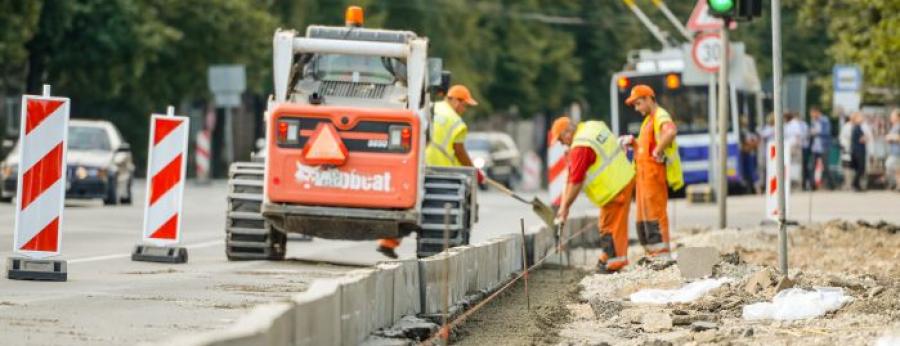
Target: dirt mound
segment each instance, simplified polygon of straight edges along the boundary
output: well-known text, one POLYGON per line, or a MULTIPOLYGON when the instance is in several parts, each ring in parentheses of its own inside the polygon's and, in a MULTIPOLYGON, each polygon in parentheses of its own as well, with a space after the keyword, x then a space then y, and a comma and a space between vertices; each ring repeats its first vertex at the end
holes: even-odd
MULTIPOLYGON (((685 284, 676 267, 656 268, 651 265, 632 265, 625 272, 614 275, 590 275, 581 280, 583 305, 588 306, 592 315, 576 317, 560 331, 561 342, 572 344, 600 344, 633 345, 656 344, 782 344, 786 343, 860 345, 870 344, 887 330, 900 329, 900 236, 895 225, 883 222, 876 223, 854 222, 835 220, 825 224, 789 229, 789 260, 791 275, 789 279, 783 278, 774 267, 777 263, 777 231, 773 229, 725 230, 691 234, 674 241, 683 246, 717 246, 723 256, 714 269, 714 276, 731 278, 731 281, 690 303, 658 305, 637 304, 627 300, 630 294, 644 288, 668 288, 679 287, 685 284), (821 287, 841 287, 853 300, 841 308, 820 318, 794 321, 746 321, 741 318, 744 305, 769 301, 780 291, 791 287, 810 289, 821 287)), ((569 310, 578 311, 585 309, 576 305, 569 310)))

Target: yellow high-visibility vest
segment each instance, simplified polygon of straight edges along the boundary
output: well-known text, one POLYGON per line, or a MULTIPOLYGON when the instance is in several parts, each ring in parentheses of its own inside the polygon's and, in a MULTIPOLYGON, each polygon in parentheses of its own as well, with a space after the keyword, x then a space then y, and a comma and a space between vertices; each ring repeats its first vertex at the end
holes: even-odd
MULTIPOLYGON (((667 184, 674 190, 678 190, 684 186, 684 182, 677 142, 673 139, 671 145, 663 150, 665 158, 667 184)), ((657 119, 653 124, 653 129, 655 142, 659 143, 661 128, 663 121, 658 121, 659 118, 669 119, 669 121, 674 121, 668 111, 658 106, 655 116, 646 116, 640 128, 642 128, 648 124, 645 123, 653 119, 657 119)))
POLYGON ((426 164, 430 166, 457 167, 462 165, 456 157, 454 148, 453 146, 455 142, 463 139, 467 131, 467 126, 453 108, 445 101, 435 103, 433 121, 431 125, 431 140, 426 149, 425 156, 426 164), (462 135, 463 138, 457 138, 462 135))
POLYGON ((590 147, 596 155, 596 160, 588 169, 584 190, 588 198, 600 208, 611 200, 629 184, 635 175, 634 167, 628 160, 624 151, 618 146, 618 137, 612 133, 603 121, 587 121, 578 125, 573 140, 571 147, 590 147))

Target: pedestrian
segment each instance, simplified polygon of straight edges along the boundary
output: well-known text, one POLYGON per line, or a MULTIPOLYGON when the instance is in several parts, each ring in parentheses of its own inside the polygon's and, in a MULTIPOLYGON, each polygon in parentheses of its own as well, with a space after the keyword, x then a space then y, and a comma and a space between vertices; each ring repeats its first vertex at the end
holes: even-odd
POLYGON ((853 174, 850 151, 851 151, 851 135, 854 125, 851 116, 846 116, 839 132, 840 157, 842 169, 843 187, 841 188, 848 191, 851 187, 851 178, 853 174))
POLYGON ((805 189, 808 174, 807 169, 806 160, 808 144, 808 128, 805 122, 792 112, 787 112, 784 116, 785 120, 784 129, 784 134, 785 148, 791 152, 790 159, 791 182, 798 183, 805 189))
MULTIPOLYGON (((831 143, 831 123, 829 117, 823 113, 818 106, 813 106, 810 110, 811 123, 810 130, 810 150, 812 157, 810 170, 814 177, 818 165, 821 164, 822 168, 822 180, 827 188, 832 189, 834 186, 828 167, 828 154, 831 143)), ((811 187, 814 191, 818 186, 814 178, 811 187)))
POLYGON ((889 179, 891 180, 891 187, 896 191, 900 191, 900 109, 895 108, 890 115, 890 120, 892 125, 886 137, 889 147, 889 154, 885 164, 889 179))
POLYGON ((755 186, 757 178, 757 153, 759 146, 760 138, 754 130, 750 129, 748 117, 742 116, 740 121, 741 125, 740 148, 740 166, 741 176, 745 186, 746 191, 753 194, 757 193, 755 186))
POLYGON ((583 190, 590 201, 600 208, 598 223, 601 253, 598 260, 597 269, 599 273, 611 273, 619 271, 627 264, 629 210, 633 194, 635 170, 628 160, 625 152, 619 144, 619 138, 611 132, 603 121, 586 121, 574 127, 568 117, 559 117, 552 125, 549 145, 558 141, 570 147, 567 183, 557 216, 557 220, 562 221, 566 220, 571 206, 579 194, 583 190))
POLYGON ((637 203, 636 224, 637 232, 640 242, 650 256, 669 256, 669 227, 667 213, 668 187, 677 190, 684 186, 684 182, 675 138, 677 129, 670 113, 657 104, 654 91, 648 85, 635 85, 625 103, 633 108, 644 117, 637 139, 629 135, 623 136, 622 143, 635 151, 634 158, 636 169, 636 178, 635 182, 637 203))
MULTIPOLYGON (((760 139, 760 145, 758 146, 757 157, 757 164, 759 168, 757 171, 758 176, 764 177, 766 176, 768 160, 766 151, 768 147, 774 140, 774 113, 769 113, 766 118, 766 121, 764 125, 758 127, 758 135, 760 139)), ((765 183, 764 179, 760 179, 756 186, 757 190, 764 190, 765 186, 765 183)))
POLYGON ((854 172, 854 176, 852 182, 852 186, 855 191, 862 191, 863 189, 861 182, 865 177, 867 152, 867 145, 868 139, 865 131, 863 127, 863 115, 859 112, 854 112, 851 116, 852 128, 850 136, 850 149, 851 167, 854 172))
MULTIPOLYGON (((462 85, 454 85, 448 90, 444 100, 435 104, 433 108, 433 121, 430 128, 431 132, 430 140, 425 152, 426 165, 444 167, 474 167, 465 147, 465 139, 468 132, 467 126, 462 117, 469 106, 477 106, 478 102, 473 98, 468 88, 462 85)), ((386 238, 379 240, 377 251, 390 258, 397 258, 396 249, 400 244, 400 238, 386 238)), ((482 183, 484 176, 482 170, 476 170, 478 184, 482 183)))

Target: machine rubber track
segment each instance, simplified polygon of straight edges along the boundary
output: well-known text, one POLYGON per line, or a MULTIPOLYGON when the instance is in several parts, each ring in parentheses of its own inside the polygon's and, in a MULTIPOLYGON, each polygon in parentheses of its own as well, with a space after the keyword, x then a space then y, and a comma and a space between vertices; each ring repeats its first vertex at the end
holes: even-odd
POLYGON ((423 199, 421 212, 422 216, 417 241, 417 257, 426 257, 442 252, 444 248, 444 231, 448 228, 448 246, 452 247, 469 244, 472 221, 471 215, 473 206, 472 205, 470 176, 453 172, 433 172, 426 174, 424 180, 425 194, 423 199), (449 223, 445 223, 446 215, 445 205, 450 205, 449 214, 449 223))
POLYGON ((287 236, 283 233, 276 230, 267 223, 262 216, 261 209, 263 198, 264 172, 264 162, 236 162, 229 167, 229 176, 228 211, 226 223, 226 254, 229 260, 281 260, 285 257, 287 236))

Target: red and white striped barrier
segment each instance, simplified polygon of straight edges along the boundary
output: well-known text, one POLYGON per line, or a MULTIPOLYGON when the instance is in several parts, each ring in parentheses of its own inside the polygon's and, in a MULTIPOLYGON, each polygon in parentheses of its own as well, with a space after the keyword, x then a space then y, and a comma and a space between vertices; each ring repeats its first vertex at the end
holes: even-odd
POLYGON ((547 153, 548 171, 547 169, 550 199, 553 206, 559 206, 566 185, 567 175, 567 147, 562 143, 558 141, 550 144, 547 153))
POLYGON ((541 176, 542 164, 539 155, 532 151, 527 151, 524 156, 522 165, 523 169, 520 187, 523 191, 535 191, 539 189, 541 184, 541 176))
POLYGON ((195 155, 197 180, 205 182, 208 181, 211 175, 210 166, 212 132, 215 126, 215 114, 213 110, 210 110, 206 116, 206 126, 198 134, 196 138, 195 155))
MULTIPOLYGON (((766 171, 767 169, 765 195, 766 193, 766 217, 777 222, 781 219, 778 208, 777 191, 779 184, 783 184, 778 179, 776 172, 776 146, 774 141, 767 144, 767 158, 766 171)), ((790 210, 790 193, 791 189, 790 182, 790 165, 791 153, 786 144, 784 153, 785 171, 785 175, 787 182, 784 186, 785 188, 785 220, 790 210)))
POLYGON ((21 117, 18 180, 17 184, 16 215, 14 242, 14 252, 33 258, 42 258, 59 255, 61 246, 62 216, 66 190, 66 144, 70 105, 69 98, 49 97, 49 87, 45 87, 44 96, 23 95, 21 117))
POLYGON ((181 215, 185 175, 189 125, 189 118, 181 116, 175 116, 173 108, 169 106, 168 115, 153 114, 151 118, 150 145, 147 176, 148 180, 143 235, 143 242, 160 246, 178 244, 180 236, 181 215))

